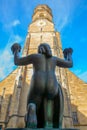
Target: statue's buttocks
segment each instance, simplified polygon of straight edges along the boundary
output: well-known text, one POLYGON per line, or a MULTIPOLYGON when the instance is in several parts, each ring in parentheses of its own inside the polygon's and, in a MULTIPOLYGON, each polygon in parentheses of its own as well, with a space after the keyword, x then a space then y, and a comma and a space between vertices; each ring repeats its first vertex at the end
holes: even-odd
POLYGON ((30 87, 32 90, 32 92, 34 88, 34 92, 37 92, 34 94, 38 95, 38 93, 42 95, 42 94, 46 96, 47 98, 47 95, 51 95, 51 99, 52 98, 58 93, 58 84, 56 78, 55 73, 51 71, 44 72, 40 71, 35 71, 32 77, 31 84, 32 87, 30 87))

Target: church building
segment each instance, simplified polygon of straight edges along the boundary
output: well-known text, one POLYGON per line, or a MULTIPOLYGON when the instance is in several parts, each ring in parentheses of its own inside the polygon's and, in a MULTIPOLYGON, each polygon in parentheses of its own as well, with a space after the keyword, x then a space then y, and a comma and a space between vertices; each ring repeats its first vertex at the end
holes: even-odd
MULTIPOLYGON (((33 74, 32 65, 28 65, 26 66, 20 66, 16 69, 3 80, 0 83, 0 127, 9 128, 22 128, 25 126, 24 119, 26 112, 27 95, 29 90, 30 82, 32 74, 33 74)), ((63 92, 64 98, 64 107, 63 122, 62 127, 65 128, 78 128, 81 130, 87 130, 87 83, 86 83, 80 79, 73 73, 68 69, 61 68, 57 67, 56 70, 56 76, 59 83, 61 84, 63 92)), ((61 41, 60 34, 59 32, 55 31, 55 27, 53 22, 53 18, 51 9, 46 5, 38 5, 34 10, 34 12, 32 18, 32 23, 29 25, 28 30, 23 50, 22 56, 26 56, 30 54, 37 53, 38 46, 42 43, 47 43, 51 46, 52 54, 60 58, 64 58, 63 55, 62 45, 61 41)))

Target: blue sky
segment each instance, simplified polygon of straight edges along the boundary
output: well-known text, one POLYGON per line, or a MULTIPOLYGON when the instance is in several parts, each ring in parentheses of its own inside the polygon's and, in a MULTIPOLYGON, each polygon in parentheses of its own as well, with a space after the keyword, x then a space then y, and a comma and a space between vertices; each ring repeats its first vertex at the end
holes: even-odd
POLYGON ((21 45, 23 47, 26 35, 27 35, 28 26, 32 21, 32 15, 35 7, 39 4, 46 4, 52 9, 53 17, 53 21, 55 25, 55 30, 59 32, 60 32, 61 40, 63 48, 63 49, 67 47, 72 47, 74 51, 73 54, 74 67, 71 70, 72 72, 78 76, 78 77, 86 82, 87 82, 87 60, 86 62, 87 56, 87 0, 31 0, 0 0, 0 81, 2 80, 13 71, 16 67, 13 62, 13 56, 10 50, 11 45, 15 42, 19 42, 21 45))

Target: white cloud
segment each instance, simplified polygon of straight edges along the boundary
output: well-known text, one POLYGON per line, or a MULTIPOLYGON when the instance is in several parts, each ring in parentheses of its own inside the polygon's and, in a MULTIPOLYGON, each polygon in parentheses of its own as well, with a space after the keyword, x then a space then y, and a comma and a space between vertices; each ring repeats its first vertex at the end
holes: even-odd
POLYGON ((81 3, 81 1, 79 0, 80 1, 72 0, 74 1, 70 0, 61 1, 63 0, 60 1, 60 0, 56 2, 55 1, 52 8, 53 8, 52 12, 53 10, 53 13, 55 25, 59 32, 61 32, 64 28, 64 26, 65 28, 67 24, 68 26, 69 22, 71 24, 73 17, 75 14, 76 9, 78 8, 81 3))
POLYGON ((3 79, 5 77, 4 73, 3 68, 0 68, 0 79, 3 79))
POLYGON ((75 70, 72 71, 77 75, 81 74, 81 69, 77 69, 75 70))
POLYGON ((14 20, 11 24, 12 26, 16 26, 20 24, 20 21, 18 20, 14 20))
POLYGON ((65 16, 58 24, 58 30, 60 31, 66 26, 69 21, 68 20, 68 16, 65 16))
POLYGON ((5 23, 4 26, 6 28, 10 28, 18 26, 20 24, 21 24, 19 20, 17 19, 9 23, 5 23))
POLYGON ((79 78, 80 78, 86 82, 87 82, 87 71, 84 72, 77 76, 79 76, 79 78))
POLYGON ((0 54, 0 79, 6 78, 5 77, 8 73, 12 71, 13 67, 12 62, 13 57, 9 50, 7 50, 5 49, 3 53, 2 54, 1 56, 0 54), (10 68, 10 69, 9 70, 9 68, 10 68))
POLYGON ((87 71, 83 71, 82 69, 75 69, 73 70, 74 69, 70 70, 82 80, 86 82, 87 82, 87 71))
POLYGON ((13 61, 13 56, 11 51, 11 47, 14 42, 21 42, 22 40, 22 38, 18 35, 13 35, 9 38, 8 43, 4 50, 2 51, 1 49, 0 54, 0 80, 1 80, 7 76, 14 68, 15 67, 13 61))
POLYGON ((14 42, 21 42, 22 40, 22 38, 18 35, 14 35, 14 42))

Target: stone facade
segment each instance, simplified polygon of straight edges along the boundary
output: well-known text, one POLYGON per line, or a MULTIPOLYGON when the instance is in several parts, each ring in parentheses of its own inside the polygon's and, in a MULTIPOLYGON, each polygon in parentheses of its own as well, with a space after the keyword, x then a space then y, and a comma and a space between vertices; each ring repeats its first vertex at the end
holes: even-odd
MULTIPOLYGON (((7 77, 2 81, 0 83, 0 125, 3 125, 3 127, 7 127, 18 128, 24 127, 24 116, 26 112, 26 105, 27 95, 29 91, 29 86, 31 78, 32 72, 33 74, 32 65, 27 65, 29 66, 20 66, 7 77)), ((63 127, 66 128, 71 128, 75 127, 76 128, 80 128, 80 130, 87 130, 87 93, 87 84, 80 80, 80 79, 67 69, 65 69, 57 67, 56 70, 56 74, 57 78, 60 83, 61 84, 64 96, 64 108, 63 127)), ((25 43, 22 56, 25 56, 33 53, 37 53, 37 49, 40 44, 46 42, 44 43, 48 43, 51 47, 53 55, 63 58, 62 46, 59 32, 56 32, 54 26, 52 19, 52 13, 50 8, 46 5, 40 5, 35 8, 34 13, 32 18, 32 22, 29 27, 28 30, 28 34, 27 34, 25 43)))

